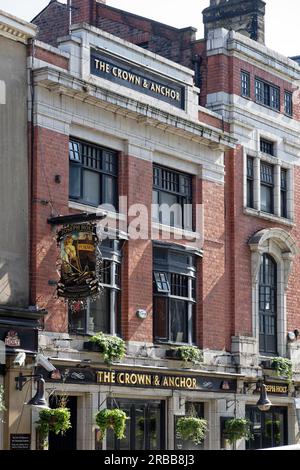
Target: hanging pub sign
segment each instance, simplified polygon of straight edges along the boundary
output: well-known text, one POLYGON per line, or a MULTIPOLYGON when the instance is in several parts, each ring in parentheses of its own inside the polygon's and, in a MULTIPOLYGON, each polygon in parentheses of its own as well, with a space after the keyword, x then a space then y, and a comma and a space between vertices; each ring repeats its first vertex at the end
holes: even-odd
POLYGON ((57 286, 57 294, 72 303, 78 302, 85 304, 87 299, 95 300, 100 292, 100 271, 101 255, 98 247, 99 241, 96 230, 96 223, 85 223, 64 225, 57 235, 57 241, 59 248, 59 260, 58 264, 60 279, 57 286))

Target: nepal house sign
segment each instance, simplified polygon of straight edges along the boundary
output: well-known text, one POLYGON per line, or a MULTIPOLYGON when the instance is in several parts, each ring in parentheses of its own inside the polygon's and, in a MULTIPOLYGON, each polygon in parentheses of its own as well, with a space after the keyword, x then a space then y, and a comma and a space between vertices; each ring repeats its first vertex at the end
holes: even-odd
POLYGON ((92 74, 118 84, 125 86, 154 98, 159 99, 179 108, 184 110, 185 104, 185 88, 163 77, 159 77, 145 70, 141 67, 134 65, 103 52, 91 49, 91 74, 92 74))

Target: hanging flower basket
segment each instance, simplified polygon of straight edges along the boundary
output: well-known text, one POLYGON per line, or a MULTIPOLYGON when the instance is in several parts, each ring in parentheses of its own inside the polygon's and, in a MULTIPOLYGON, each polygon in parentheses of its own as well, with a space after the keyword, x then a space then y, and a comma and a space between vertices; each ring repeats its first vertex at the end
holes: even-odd
POLYGON ((43 438, 47 437, 50 431, 56 434, 64 434, 71 427, 70 416, 71 416, 69 408, 57 408, 55 409, 44 409, 40 411, 39 415, 38 428, 37 428, 40 434, 43 438))
POLYGON ((186 417, 179 418, 176 424, 176 432, 179 438, 186 441, 191 441, 197 445, 201 444, 205 437, 207 430, 207 422, 205 419, 199 418, 192 416, 184 416, 186 417))
POLYGON ((117 439, 125 439, 126 422, 129 418, 127 416, 125 412, 119 409, 106 409, 98 411, 95 419, 100 431, 99 435, 99 439, 102 441, 104 437, 105 433, 107 429, 112 429, 115 434, 117 439))
POLYGON ((225 430, 224 434, 226 439, 228 440, 230 444, 235 444, 237 440, 244 438, 246 440, 251 440, 252 436, 250 428, 250 422, 248 419, 240 418, 233 418, 225 421, 225 430))

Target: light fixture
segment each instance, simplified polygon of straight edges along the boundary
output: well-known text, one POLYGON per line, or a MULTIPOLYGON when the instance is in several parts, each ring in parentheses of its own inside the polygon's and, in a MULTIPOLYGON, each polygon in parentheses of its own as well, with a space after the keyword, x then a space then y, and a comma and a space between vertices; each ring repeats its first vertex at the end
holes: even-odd
POLYGON ((267 411, 273 406, 267 395, 267 391, 265 383, 264 385, 262 378, 257 381, 253 382, 252 381, 245 384, 244 385, 244 393, 248 393, 246 392, 251 389, 252 384, 253 384, 257 385, 254 391, 252 389, 252 393, 255 392, 260 392, 260 396, 258 401, 256 405, 260 411, 264 412, 267 411))
POLYGON ((147 316, 147 311, 143 309, 138 309, 136 313, 136 316, 140 319, 146 319, 148 315, 147 316))
POLYGON ((272 404, 267 395, 266 385, 264 383, 260 382, 259 384, 260 392, 260 397, 256 405, 260 411, 265 412, 269 410, 271 408, 272 404))
POLYGON ((37 393, 24 405, 34 406, 40 408, 49 409, 48 405, 45 398, 45 381, 41 375, 23 375, 21 372, 18 377, 15 378, 16 384, 16 390, 22 391, 24 385, 31 380, 35 379, 37 383, 37 393))

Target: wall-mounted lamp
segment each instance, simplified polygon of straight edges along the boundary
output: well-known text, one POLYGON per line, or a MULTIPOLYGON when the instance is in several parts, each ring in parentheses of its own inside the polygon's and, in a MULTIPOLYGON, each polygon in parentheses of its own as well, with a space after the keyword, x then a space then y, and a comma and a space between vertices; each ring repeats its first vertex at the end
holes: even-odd
POLYGON ((255 390, 260 392, 260 396, 258 401, 256 405, 260 411, 264 412, 269 410, 271 408, 272 404, 270 400, 267 395, 267 391, 266 386, 263 382, 263 380, 259 380, 256 382, 249 382, 245 385, 244 389, 245 393, 249 390, 252 384, 255 384, 255 390))
POLYGON ((40 408, 49 409, 48 405, 45 398, 45 382, 41 375, 23 375, 21 372, 18 377, 15 378, 16 384, 16 389, 21 391, 26 383, 33 379, 35 379, 37 383, 37 391, 35 395, 25 404, 30 406, 34 406, 40 408))
POLYGON ((295 331, 291 331, 287 333, 288 340, 291 342, 293 342, 297 340, 300 334, 299 330, 297 329, 293 330, 295 331))

